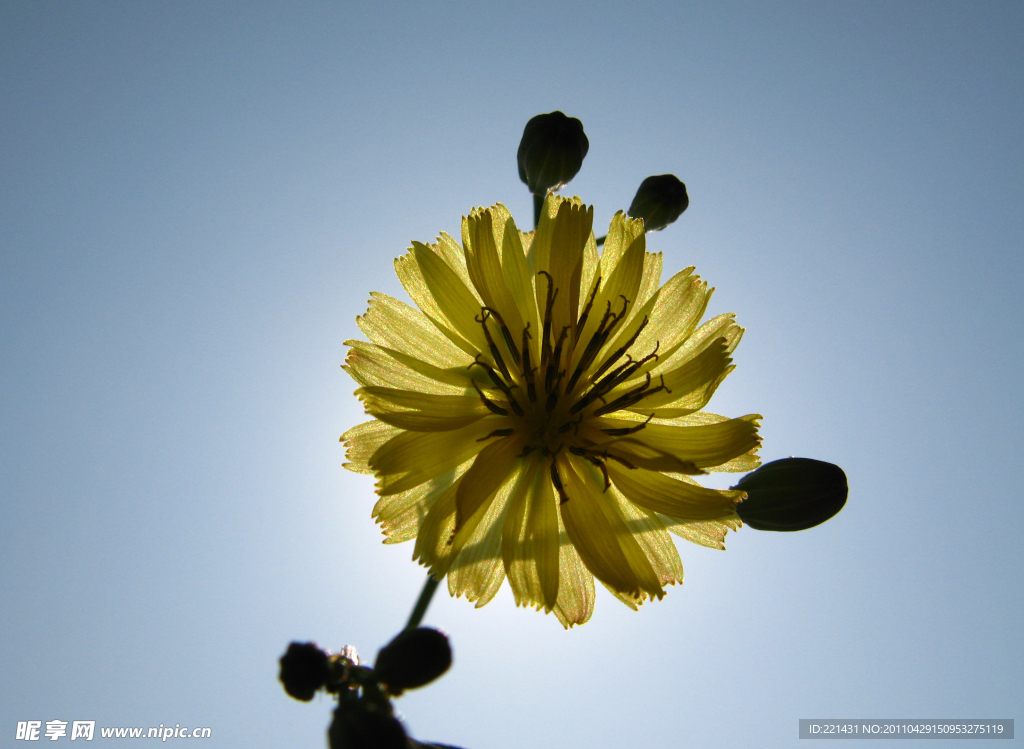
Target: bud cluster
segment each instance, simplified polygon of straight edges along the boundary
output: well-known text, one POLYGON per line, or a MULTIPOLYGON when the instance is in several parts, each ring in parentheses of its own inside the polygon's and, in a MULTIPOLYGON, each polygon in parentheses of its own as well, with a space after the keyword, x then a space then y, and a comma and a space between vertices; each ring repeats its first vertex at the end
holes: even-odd
POLYGON ((372 669, 361 665, 354 649, 349 647, 339 654, 330 654, 313 643, 291 643, 280 661, 280 679, 287 693, 298 700, 310 701, 320 689, 337 696, 338 702, 328 734, 330 749, 353 749, 360 747, 387 749, 407 749, 412 743, 401 724, 394 716, 391 700, 406 690, 424 686, 442 675, 451 666, 452 656, 447 636, 437 630, 421 627, 403 631, 381 650, 372 669))
MULTIPOLYGON (((577 175, 589 150, 589 142, 580 119, 568 117, 559 110, 550 113, 537 115, 530 119, 524 129, 517 154, 519 176, 534 196, 535 224, 539 221, 539 210, 546 192, 559 190, 577 175)), ((685 184, 672 174, 650 176, 643 180, 627 212, 631 217, 643 219, 646 231, 661 230, 676 221, 690 204, 685 184)))

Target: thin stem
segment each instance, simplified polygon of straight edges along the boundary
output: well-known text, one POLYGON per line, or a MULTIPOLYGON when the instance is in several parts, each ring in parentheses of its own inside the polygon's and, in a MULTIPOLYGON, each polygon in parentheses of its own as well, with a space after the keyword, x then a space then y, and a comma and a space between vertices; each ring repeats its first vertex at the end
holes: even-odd
POLYGON ((425 584, 411 614, 405 629, 409 630, 417 628, 421 623, 435 591, 440 583, 428 574, 425 584))
POLYGON ((596 244, 598 247, 602 246, 605 242, 607 235, 599 237, 596 240, 596 244))
POLYGON ((545 195, 541 194, 533 194, 534 220, 534 230, 538 226, 540 217, 544 202, 545 195))

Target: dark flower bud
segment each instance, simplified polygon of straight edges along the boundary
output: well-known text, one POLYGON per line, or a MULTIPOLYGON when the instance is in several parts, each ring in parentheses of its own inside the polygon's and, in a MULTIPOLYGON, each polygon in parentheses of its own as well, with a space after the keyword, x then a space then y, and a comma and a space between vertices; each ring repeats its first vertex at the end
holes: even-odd
POLYGON ((409 745, 405 731, 400 722, 391 715, 379 710, 369 709, 359 701, 345 701, 335 710, 333 719, 328 731, 329 745, 330 749, 408 749, 409 745))
POLYGON ((447 636, 436 630, 429 628, 422 627, 403 631, 379 652, 374 668, 375 675, 379 681, 387 685, 389 693, 397 696, 404 690, 422 686, 441 676, 451 665, 452 655, 447 636))
POLYGON ((677 220, 690 204, 685 184, 673 175, 668 174, 649 177, 643 180, 627 212, 631 217, 644 219, 645 231, 656 231, 664 228, 677 220))
POLYGON ((292 642, 283 656, 279 659, 280 665, 279 678, 288 694, 297 700, 310 701, 317 690, 325 686, 330 678, 329 655, 312 643, 300 643, 292 642))
POLYGON ((735 488, 748 492, 748 498, 737 505, 737 512, 744 523, 757 530, 788 531, 804 530, 819 525, 837 514, 845 505, 848 493, 847 479, 842 469, 834 464, 807 458, 788 458, 767 463, 741 479, 735 488))
POLYGON ((530 119, 525 127, 517 155, 519 176, 533 194, 542 196, 550 189, 557 189, 569 182, 578 172, 589 149, 589 142, 579 119, 567 117, 560 110, 551 113, 538 115, 530 119))

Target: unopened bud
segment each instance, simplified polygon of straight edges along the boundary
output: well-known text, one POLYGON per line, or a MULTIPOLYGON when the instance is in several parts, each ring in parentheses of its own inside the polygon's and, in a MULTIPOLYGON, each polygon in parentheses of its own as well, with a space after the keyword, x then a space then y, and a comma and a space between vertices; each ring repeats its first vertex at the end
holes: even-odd
POLYGON ((358 701, 343 701, 336 710, 328 734, 330 749, 408 749, 409 745, 405 731, 400 722, 391 715, 379 710, 370 709, 358 701))
POLYGON ((845 505, 848 493, 847 479, 842 469, 834 464, 807 458, 788 458, 768 463, 741 479, 735 488, 748 492, 748 497, 737 505, 737 512, 744 523, 757 530, 786 531, 798 531, 816 526, 835 516, 845 505))
POLYGON ((396 696, 405 690, 422 686, 441 676, 451 665, 452 655, 447 636, 434 629, 422 627, 403 631, 379 652, 374 668, 375 675, 380 682, 386 684, 390 693, 396 696))
POLYGON ((279 659, 280 667, 279 678, 288 694, 297 700, 310 701, 317 690, 325 686, 330 678, 329 655, 312 643, 301 643, 291 642, 285 654, 279 659))
POLYGON ((690 204, 685 184, 674 175, 668 174, 648 177, 641 183, 627 213, 634 218, 643 218, 645 231, 656 231, 664 228, 677 220, 690 204))
POLYGON ((530 119, 525 127, 517 155, 519 176, 533 194, 542 195, 550 189, 558 189, 570 181, 578 172, 589 149, 589 142, 579 119, 567 117, 560 110, 551 113, 538 115, 530 119))

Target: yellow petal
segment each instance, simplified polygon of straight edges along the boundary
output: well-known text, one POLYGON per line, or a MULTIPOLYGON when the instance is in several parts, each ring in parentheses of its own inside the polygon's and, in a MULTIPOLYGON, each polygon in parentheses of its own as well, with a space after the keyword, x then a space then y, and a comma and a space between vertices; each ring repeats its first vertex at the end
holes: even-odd
POLYGON ((366 462, 378 477, 377 490, 380 496, 399 493, 434 478, 472 458, 485 448, 486 442, 480 442, 493 430, 501 427, 505 420, 499 419, 483 419, 460 429, 440 432, 422 432, 402 431, 379 447, 366 462))
POLYGON ((549 273, 552 280, 538 280, 536 284, 536 297, 538 309, 545 310, 549 282, 558 293, 554 298, 552 316, 552 329, 555 339, 564 327, 574 324, 576 311, 579 306, 584 249, 591 232, 593 221, 593 208, 585 206, 578 198, 566 199, 549 192, 530 251, 534 255, 536 271, 549 273))
POLYGON ((666 527, 669 532, 696 544, 719 550, 725 550, 725 538, 728 531, 737 529, 742 525, 738 517, 730 519, 695 522, 673 522, 666 517, 666 527))
POLYGON ((396 350, 443 368, 458 366, 466 360, 466 353, 458 348, 440 332, 435 323, 420 311, 386 295, 373 292, 367 312, 356 320, 362 332, 375 344, 396 350))
MULTIPOLYGON (((630 410, 646 414, 654 412, 661 418, 669 418, 695 412, 707 405, 719 385, 734 368, 727 350, 726 338, 719 338, 697 355, 675 369, 659 374, 666 389, 655 393, 632 406, 630 410)), ((606 398, 611 401, 635 387, 637 381, 633 380, 609 392, 606 398)))
POLYGON ((593 614, 595 602, 595 593, 594 576, 586 567, 576 549, 570 541, 559 511, 558 523, 559 531, 559 569, 558 592, 554 613, 559 622, 567 629, 587 622, 593 614))
POLYGON ((442 316, 440 321, 450 327, 469 343, 469 352, 485 352, 489 349, 480 324, 475 320, 481 316, 482 303, 472 291, 463 282, 450 266, 429 248, 421 243, 413 242, 412 255, 419 267, 425 285, 442 316))
POLYGON ((683 584, 684 576, 683 566, 677 550, 667 530, 667 525, 661 516, 647 511, 628 502, 617 493, 612 487, 608 493, 619 502, 619 508, 639 545, 650 562, 662 586, 683 584))
POLYGON ((457 374, 451 369, 443 369, 397 351, 358 340, 349 340, 344 343, 350 347, 343 369, 358 383, 365 386, 380 386, 440 394, 459 394, 465 392, 470 382, 465 375, 457 374))
POLYGON ((471 367, 472 358, 465 355, 464 363, 454 367, 442 368, 396 350, 357 340, 349 340, 344 343, 359 351, 350 353, 345 366, 347 372, 360 384, 402 388, 442 394, 457 394, 466 392, 475 381, 483 389, 494 389, 493 383, 481 367, 471 367), (413 375, 422 375, 421 380, 413 375))
POLYGON ((455 508, 455 496, 461 480, 461 476, 437 496, 423 518, 417 535, 412 558, 419 561, 430 569, 430 574, 439 581, 446 573, 451 560, 452 543, 454 536, 455 508))
POLYGON ((346 431, 340 438, 346 449, 346 456, 350 462, 343 465, 347 469, 357 473, 372 474, 373 470, 368 465, 369 458, 386 442, 398 434, 401 430, 377 420, 371 420, 360 424, 346 431))
POLYGON ((510 476, 495 494, 493 499, 486 508, 481 507, 479 511, 483 516, 471 531, 467 528, 456 535, 453 545, 453 559, 448 571, 448 585, 450 594, 455 597, 464 595, 479 608, 492 600, 506 577, 501 552, 503 527, 505 523, 509 499, 514 483, 514 476, 510 476))
POLYGON ((734 315, 725 314, 706 322, 691 336, 670 349, 656 362, 651 370, 652 376, 658 376, 680 366, 688 360, 697 356, 720 339, 724 339, 726 352, 732 354, 742 337, 744 329, 734 323, 734 315))
POLYGON ((502 552, 505 568, 517 605, 544 608, 550 612, 556 605, 559 587, 559 534, 556 504, 550 480, 543 469, 539 459, 527 460, 511 495, 503 529, 502 552))
POLYGON ((445 232, 442 232, 438 238, 438 242, 429 246, 459 277, 463 284, 472 290, 472 283, 466 267, 463 249, 458 242, 445 232))
POLYGON ((761 463, 760 459, 757 453, 759 448, 755 447, 745 453, 715 467, 715 472, 731 472, 735 473, 752 471, 760 467, 761 463))
POLYGON ((623 257, 639 238, 645 236, 645 233, 642 220, 629 217, 625 212, 620 210, 612 218, 602 251, 600 263, 601 276, 608 279, 623 257))
POLYGON ((456 521, 456 529, 460 530, 465 522, 476 513, 479 508, 490 500, 494 494, 508 479, 517 463, 526 440, 520 435, 513 435, 492 442, 481 451, 461 482, 456 499, 457 514, 456 521))
MULTIPOLYGON (((633 454, 640 458, 646 458, 645 448, 701 469, 713 468, 757 448, 760 442, 757 432, 759 416, 755 414, 704 426, 680 427, 651 423, 638 432, 608 445, 608 449, 623 455, 633 454)), ((617 427, 627 422, 611 419, 601 419, 601 423, 617 427)), ((662 468, 649 464, 633 463, 654 470, 674 470, 671 468, 662 468)))
POLYGON ((663 264, 663 257, 661 252, 653 253, 647 252, 644 258, 642 275, 640 284, 634 304, 634 309, 640 309, 660 288, 660 282, 663 264))
MULTIPOLYGON (((486 305, 498 312, 510 332, 521 333, 524 326, 518 306, 506 282, 495 236, 495 230, 491 209, 476 209, 463 219, 463 243, 468 271, 475 286, 486 305)), ((513 348, 520 344, 513 339, 513 348)), ((498 236, 499 242, 504 237, 498 236)))
POLYGON ((596 240, 592 232, 584 246, 582 271, 580 288, 581 292, 575 318, 578 320, 588 299, 599 267, 599 256, 597 250, 596 240))
POLYGON ((631 502, 650 511, 660 513, 679 521, 708 520, 734 516, 736 502, 745 495, 740 491, 718 491, 669 477, 661 473, 638 468, 628 469, 610 460, 606 466, 610 478, 617 489, 631 502))
POLYGON ((587 568, 599 579, 616 591, 637 599, 645 595, 661 598, 664 592, 648 559, 632 535, 616 504, 603 496, 601 480, 589 463, 558 455, 556 464, 568 498, 559 507, 569 537, 587 568))
POLYGON ((601 259, 601 274, 605 281, 598 299, 601 299, 600 310, 605 308, 605 302, 611 302, 615 308, 614 300, 624 296, 629 302, 627 315, 635 312, 646 257, 645 246, 645 237, 642 221, 630 218, 619 212, 613 220, 609 232, 609 237, 614 243, 613 233, 617 233, 621 252, 616 252, 614 246, 610 247, 607 239, 601 259))
POLYGON ((417 537, 420 527, 427 513, 441 494, 449 489, 468 467, 468 463, 443 474, 414 488, 398 494, 381 497, 374 506, 372 514, 386 538, 384 543, 389 544, 401 543, 417 537))
MULTIPOLYGON (((635 378, 642 378, 646 372, 664 364, 668 359, 694 331, 703 315, 710 297, 706 284, 696 276, 692 276, 692 266, 676 274, 659 290, 657 301, 649 314, 649 322, 637 338, 630 350, 635 358, 641 358, 657 347, 659 358, 637 371, 635 378)), ((728 320, 733 320, 730 314, 728 320)))
MULTIPOLYGON (((528 264, 521 233, 517 228, 508 210, 500 203, 491 208, 494 233, 501 255, 501 267, 509 290, 517 306, 523 325, 529 324, 531 331, 538 331, 539 313, 536 305, 534 279, 528 264)), ((521 343, 521 330, 511 330, 514 336, 519 335, 517 342, 521 343)))
MULTIPOLYGON (((616 256, 616 265, 609 267, 611 261, 606 263, 604 254, 601 259, 601 283, 586 321, 581 329, 571 362, 572 370, 578 365, 589 342, 600 326, 605 314, 609 311, 619 314, 625 313, 623 320, 617 324, 616 331, 626 326, 636 314, 636 303, 646 255, 644 235, 642 229, 622 254, 616 256)), ((614 336, 604 345, 603 350, 607 351, 614 336)), ((624 219, 628 225, 632 226, 633 219, 624 219)), ((613 227, 622 222, 613 218, 613 227)), ((595 361, 601 361, 603 357, 599 355, 595 361)), ((605 254, 609 253, 606 240, 605 254)))
POLYGON ((363 402, 367 412, 385 422, 401 428, 416 431, 444 431, 462 428, 491 414, 478 395, 443 395, 417 392, 401 389, 370 386, 355 390, 356 394, 363 402))

